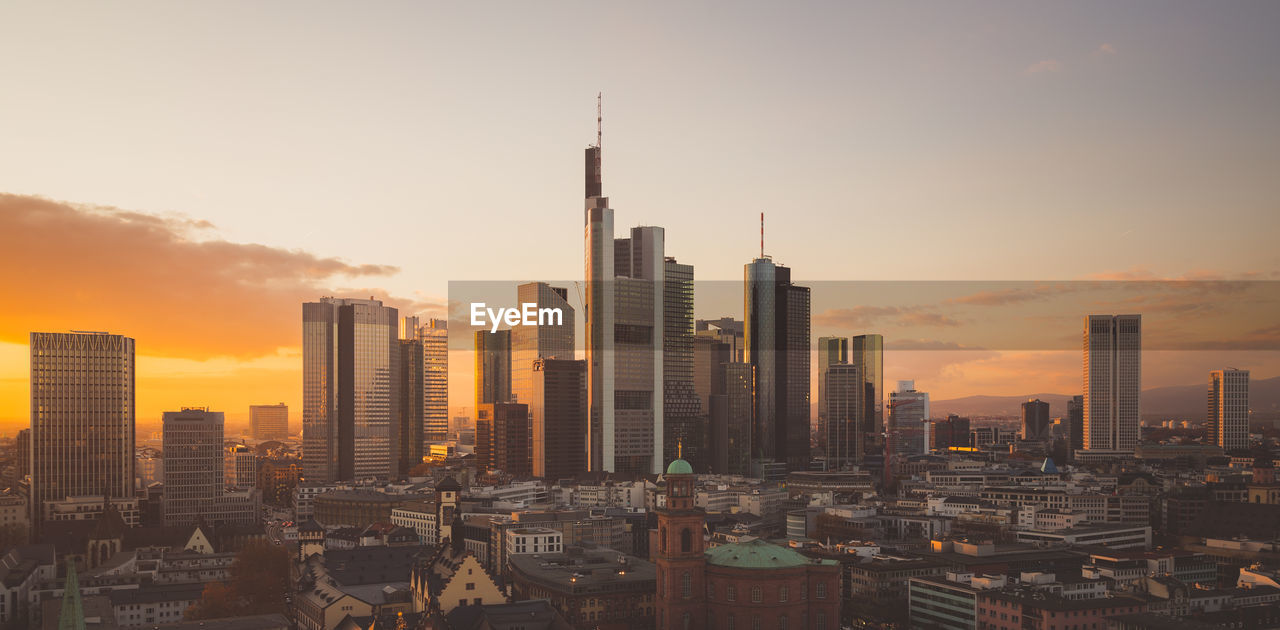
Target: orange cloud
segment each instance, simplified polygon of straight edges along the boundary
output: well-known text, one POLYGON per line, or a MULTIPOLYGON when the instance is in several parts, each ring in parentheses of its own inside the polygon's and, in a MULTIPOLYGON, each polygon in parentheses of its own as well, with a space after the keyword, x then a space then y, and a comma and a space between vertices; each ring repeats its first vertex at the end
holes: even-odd
MULTIPOLYGON (((386 277, 399 271, 395 266, 351 263, 302 251, 195 237, 211 223, 182 217, 162 217, 110 208, 78 206, 36 197, 0 194, 0 266, 9 271, 0 289, 0 301, 11 306, 0 313, 0 340, 25 344, 30 331, 81 329, 104 330, 137 337, 139 353, 200 359, 218 356, 253 357, 274 353, 278 347, 299 345, 301 302, 334 292, 326 286, 340 279, 386 277)), ((413 313, 433 306, 422 299, 396 299, 377 289, 359 289, 356 295, 379 295, 413 313)))

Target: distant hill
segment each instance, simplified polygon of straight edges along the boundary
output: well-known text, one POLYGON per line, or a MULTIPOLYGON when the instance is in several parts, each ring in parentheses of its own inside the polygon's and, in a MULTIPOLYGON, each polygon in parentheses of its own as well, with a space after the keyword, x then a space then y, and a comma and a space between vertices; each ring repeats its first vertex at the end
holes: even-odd
MULTIPOLYGON (((1021 412, 1021 403, 1033 398, 1038 398, 1050 404, 1050 413, 1054 418, 1065 414, 1066 402, 1071 396, 1063 394, 1040 393, 1021 396, 971 396, 953 399, 931 401, 931 415, 936 417, 954 414, 965 416, 1018 416, 1021 412)), ((1207 378, 1206 383, 1191 385, 1161 387, 1144 390, 1142 396, 1142 409, 1144 416, 1165 416, 1177 418, 1201 418, 1206 414, 1207 378)), ((1280 411, 1280 377, 1250 381, 1250 405, 1256 414, 1274 414, 1280 411)))

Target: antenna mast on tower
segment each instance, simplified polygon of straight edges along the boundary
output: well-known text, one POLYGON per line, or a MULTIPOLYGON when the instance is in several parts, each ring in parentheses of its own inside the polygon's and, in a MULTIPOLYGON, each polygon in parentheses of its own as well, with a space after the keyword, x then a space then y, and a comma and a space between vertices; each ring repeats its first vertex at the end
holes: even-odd
POLYGON ((760 258, 764 258, 764 212, 761 212, 760 217, 760 258))
POLYGON ((597 99, 597 146, 598 148, 602 146, 602 92, 598 92, 597 99))

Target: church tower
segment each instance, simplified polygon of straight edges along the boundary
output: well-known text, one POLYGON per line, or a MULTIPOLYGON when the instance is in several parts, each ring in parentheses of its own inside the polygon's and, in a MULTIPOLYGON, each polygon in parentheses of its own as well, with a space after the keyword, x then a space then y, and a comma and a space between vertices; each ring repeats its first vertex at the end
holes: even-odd
POLYGON ((694 507, 694 488, 696 479, 691 465, 683 459, 677 459, 668 466, 664 479, 666 483, 665 506, 658 510, 658 528, 651 543, 651 549, 657 572, 657 607, 656 614, 658 630, 700 630, 705 627, 706 615, 704 607, 705 600, 704 513, 694 507))
POLYGON ((436 522, 438 530, 438 541, 442 542, 447 539, 451 539, 453 534, 452 529, 455 519, 459 514, 458 510, 459 494, 461 490, 460 484, 452 477, 445 477, 436 485, 436 522))

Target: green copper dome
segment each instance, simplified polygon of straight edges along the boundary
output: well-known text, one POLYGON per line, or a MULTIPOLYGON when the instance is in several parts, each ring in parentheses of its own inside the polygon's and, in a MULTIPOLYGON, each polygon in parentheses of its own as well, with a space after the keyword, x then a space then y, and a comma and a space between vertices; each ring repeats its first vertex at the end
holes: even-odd
POLYGON ((691 465, 686 461, 682 459, 676 459, 670 463, 666 471, 667 474, 693 474, 694 472, 691 465))
POLYGON ((834 560, 821 560, 809 558, 789 548, 773 544, 759 539, 755 539, 747 542, 721 545, 706 552, 708 564, 719 566, 752 569, 776 569, 797 567, 814 564, 835 564, 834 560))

